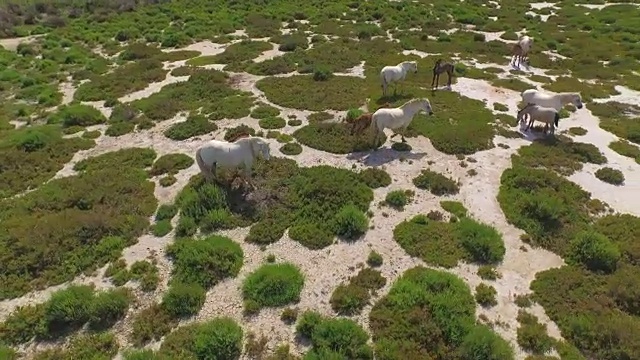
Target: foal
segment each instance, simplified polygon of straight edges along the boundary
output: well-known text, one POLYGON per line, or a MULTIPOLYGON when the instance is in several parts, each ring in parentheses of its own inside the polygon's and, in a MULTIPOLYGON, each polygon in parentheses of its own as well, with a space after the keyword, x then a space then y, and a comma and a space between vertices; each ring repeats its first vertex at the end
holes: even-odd
POLYGON ((524 62, 527 56, 521 45, 518 44, 514 44, 512 48, 512 58, 510 64, 517 66, 515 67, 519 67, 522 62, 524 62))
MULTIPOLYGON (((366 128, 370 126, 372 118, 373 112, 367 112, 354 119, 346 119, 347 123, 351 124, 351 129, 350 134, 352 135, 356 133, 362 133, 366 128)), ((384 108, 390 108, 390 103, 386 103, 381 107, 377 109, 384 108)))
POLYGON ((447 86, 450 87, 451 85, 451 80, 454 70, 455 70, 454 65, 448 62, 442 63, 443 59, 438 59, 435 64, 433 68, 432 89, 438 88, 439 78, 440 75, 446 72, 448 76, 448 81, 447 86), (435 82, 435 87, 433 86, 435 82))

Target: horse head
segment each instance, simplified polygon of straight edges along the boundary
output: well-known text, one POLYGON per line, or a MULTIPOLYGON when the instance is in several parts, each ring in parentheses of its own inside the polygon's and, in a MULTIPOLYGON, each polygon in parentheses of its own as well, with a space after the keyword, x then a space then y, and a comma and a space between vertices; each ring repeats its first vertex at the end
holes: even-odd
POLYGON ((260 155, 266 160, 270 160, 270 148, 269 144, 259 137, 251 137, 250 139, 249 137, 251 144, 251 149, 254 156, 254 157, 260 155))
POLYGON ((433 111, 429 100, 426 98, 422 98, 424 99, 421 99, 424 106, 425 113, 426 111, 428 115, 433 115, 433 111))
POLYGON ((411 70, 415 73, 417 73, 418 69, 417 68, 417 62, 415 61, 406 61, 402 63, 402 66, 406 72, 407 71, 411 70))
POLYGON ((583 106, 583 102, 582 102, 580 94, 576 93, 577 94, 573 94, 572 102, 574 106, 578 109, 581 109, 583 106))

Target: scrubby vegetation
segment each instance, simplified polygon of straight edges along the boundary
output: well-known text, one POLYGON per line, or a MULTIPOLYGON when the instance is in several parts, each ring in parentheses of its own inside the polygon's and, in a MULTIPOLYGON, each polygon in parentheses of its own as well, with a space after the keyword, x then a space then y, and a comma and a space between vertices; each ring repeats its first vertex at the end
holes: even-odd
POLYGON ((0 326, 0 341, 16 345, 25 343, 35 338, 41 340, 56 339, 82 327, 86 324, 94 331, 101 331, 109 328, 125 316, 132 301, 132 294, 127 289, 118 289, 95 292, 92 287, 81 285, 74 285, 62 290, 55 291, 49 300, 43 304, 26 306, 17 308, 0 326))
POLYGON ((520 309, 517 319, 520 324, 517 330, 517 339, 518 343, 522 348, 535 354, 544 354, 548 352, 553 348, 554 342, 552 338, 547 333, 546 325, 540 323, 536 317, 520 309))
POLYGON ((340 284, 333 292, 331 296, 330 301, 333 310, 340 315, 354 315, 360 313, 365 306, 369 303, 372 293, 381 288, 386 284, 386 280, 379 271, 368 268, 363 268, 358 274, 351 278, 347 284, 340 284))
POLYGON ((193 158, 185 154, 177 153, 172 154, 167 154, 159 157, 153 164, 148 173, 152 176, 157 176, 167 174, 175 174, 179 171, 190 167, 194 162, 193 158))
POLYGON ((242 285, 242 293, 245 303, 250 303, 249 306, 255 304, 259 307, 268 307, 283 306, 292 303, 298 302, 300 298, 300 293, 304 285, 304 276, 296 266, 287 263, 281 264, 265 264, 247 276, 242 285))
POLYGON ((385 198, 385 204, 399 210, 403 210, 404 206, 406 206, 412 199, 415 194, 412 190, 395 190, 388 193, 385 198))
POLYGON ((414 178, 413 181, 414 185, 420 189, 428 190, 433 194, 437 196, 448 195, 456 195, 459 191, 459 183, 439 173, 429 170, 422 170, 421 174, 414 178))
POLYGON ((604 167, 597 170, 594 175, 599 179, 604 182, 615 185, 622 185, 625 180, 624 174, 619 170, 608 167, 604 167))
POLYGON ((209 120, 205 117, 200 115, 190 115, 185 121, 177 123, 168 128, 164 133, 165 136, 176 141, 184 140, 189 138, 210 133, 218 129, 217 125, 209 120))
POLYGON ((310 340, 312 347, 304 358, 315 359, 338 358, 373 360, 373 351, 367 343, 369 337, 365 331, 355 322, 349 319, 339 318, 326 318, 315 312, 311 311, 306 311, 299 317, 296 326, 296 332, 300 337, 310 340))
POLYGON ((493 264, 501 262, 506 250, 500 233, 491 226, 481 224, 470 218, 463 218, 454 223, 433 220, 424 215, 417 215, 411 219, 403 221, 394 230, 394 240, 412 256, 418 257, 430 264, 446 267, 454 267, 461 259, 482 264, 493 264))
POLYGON ((301 145, 297 143, 288 143, 284 145, 280 148, 280 152, 281 152, 286 155, 297 155, 301 153, 303 149, 301 145))
POLYGON ((419 267, 407 271, 392 287, 388 295, 379 300, 372 309, 369 319, 377 356, 390 359, 435 357, 473 359, 514 359, 513 350, 508 343, 486 326, 476 324, 474 299, 467 285, 460 279, 448 273, 419 267), (416 331, 416 321, 419 321, 420 331, 416 331))
MULTIPOLYGON (((354 152, 371 150, 378 146, 374 142, 374 135, 371 131, 361 135, 356 134, 352 135, 348 126, 344 123, 322 122, 313 122, 297 130, 292 134, 300 143, 315 149, 332 153, 343 154, 354 152)), ((387 136, 380 136, 384 141, 387 136)))

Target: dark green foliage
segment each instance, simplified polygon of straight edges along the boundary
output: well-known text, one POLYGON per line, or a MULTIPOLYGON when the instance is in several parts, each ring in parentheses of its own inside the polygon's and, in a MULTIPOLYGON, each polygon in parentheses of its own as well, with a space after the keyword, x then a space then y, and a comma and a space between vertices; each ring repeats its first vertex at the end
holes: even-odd
POLYGON ((158 182, 161 187, 167 187, 171 186, 177 182, 177 178, 175 176, 171 175, 167 175, 161 178, 160 178, 159 182, 158 182))
POLYGON ((414 178, 413 181, 414 185, 420 189, 429 190, 433 194, 437 196, 448 195, 456 195, 459 191, 459 186, 457 182, 441 174, 428 170, 422 170, 421 174, 414 178))
POLYGON ((94 328, 108 328, 114 325, 116 321, 122 319, 126 314, 133 296, 128 289, 122 288, 97 293, 92 302, 90 317, 90 325, 94 328))
POLYGON ((493 228, 469 218, 462 218, 459 222, 449 223, 429 219, 423 215, 419 215, 407 221, 403 221, 394 230, 394 239, 412 256, 419 257, 430 264, 446 267, 453 267, 462 259, 482 264, 489 264, 501 262, 505 253, 505 247, 501 235, 493 228))
POLYGON ((619 170, 607 167, 605 167, 597 170, 594 175, 599 179, 604 182, 615 185, 622 185, 625 180, 624 174, 619 170))
POLYGON ((130 335, 130 339, 134 344, 139 346, 147 343, 150 341, 158 340, 171 331, 171 330, 177 323, 176 319, 172 318, 170 314, 166 312, 165 308, 162 306, 154 303, 153 305, 143 310, 136 314, 131 325, 132 331, 130 335))
POLYGON ((90 172, 109 168, 118 169, 131 167, 134 168, 143 169, 151 166, 156 157, 156 153, 153 149, 143 148, 125 148, 118 150, 102 154, 97 156, 84 159, 74 165, 74 170, 90 172))
POLYGON ((545 354, 553 348, 553 340, 547 333, 546 325, 540 323, 536 317, 524 311, 520 310, 517 318, 520 324, 520 325, 517 331, 517 339, 518 343, 522 348, 535 354, 545 354))
POLYGON ((324 318, 319 314, 311 311, 307 311, 300 316, 296 328, 296 332, 301 336, 310 340, 312 347, 305 357, 305 359, 360 359, 362 360, 373 359, 373 352, 367 343, 369 336, 358 324, 351 320, 347 319, 338 319, 324 318))
POLYGON ((243 330, 235 321, 230 318, 216 318, 207 322, 190 324, 179 328, 167 336, 160 347, 159 354, 165 356, 169 359, 188 358, 206 359, 215 360, 235 360, 239 359, 242 352, 243 330))
POLYGON ((483 265, 478 268, 478 272, 477 273, 479 277, 485 280, 495 280, 502 277, 500 273, 496 271, 496 269, 492 266, 487 265, 483 265))
POLYGON ((272 106, 264 104, 260 104, 255 108, 251 111, 251 117, 258 119, 275 118, 279 116, 280 114, 280 110, 272 106))
POLYGON ((173 154, 168 154, 161 156, 154 162, 152 167, 148 173, 152 176, 156 176, 166 174, 174 174, 181 170, 188 168, 193 165, 194 161, 191 157, 185 154, 177 153, 173 154))
POLYGON ((246 125, 242 124, 235 127, 229 128, 228 128, 225 133, 224 138, 225 141, 231 141, 238 138, 238 136, 243 135, 248 135, 255 136, 256 133, 254 129, 246 125))
POLYGON ((264 129, 278 129, 282 128, 286 126, 286 120, 280 117, 267 117, 269 118, 260 119, 259 122, 259 126, 264 129))
POLYGON ((187 239, 180 239, 167 248, 167 253, 172 259, 174 263, 174 267, 172 275, 172 282, 188 284, 198 284, 204 288, 208 289, 224 279, 230 277, 234 277, 238 274, 243 262, 243 252, 239 245, 230 239, 225 237, 214 235, 201 240, 187 239))
POLYGON ((334 233, 339 236, 346 239, 356 239, 367 231, 369 222, 367 216, 359 208, 354 205, 349 204, 344 206, 335 216, 334 225, 334 233))
POLYGON ((119 347, 116 337, 110 333, 97 333, 93 334, 81 335, 73 338, 67 346, 60 346, 37 353, 32 359, 36 360, 71 359, 111 359, 117 354, 119 347))
POLYGON ((617 246, 613 243, 604 235, 594 232, 589 232, 585 231, 577 234, 574 240, 571 242, 568 257, 573 264, 583 264, 588 270, 610 273, 616 270, 617 264, 621 257, 621 254, 617 246))
POLYGON ((371 251, 368 256, 367 260, 367 264, 370 266, 374 267, 378 267, 382 265, 383 263, 383 259, 381 255, 375 251, 371 251))
POLYGON ((185 284, 177 282, 171 285, 170 287, 163 297, 162 304, 167 313, 175 317, 187 317, 197 314, 205 302, 206 292, 204 288, 198 284, 185 284))
POLYGON ((302 224, 293 226, 290 228, 288 234, 291 239, 299 242, 306 247, 313 250, 322 249, 334 243, 334 235, 326 230, 320 228, 314 224, 302 224))
POLYGON ((53 124, 62 124, 63 127, 79 126, 83 127, 100 124, 107 122, 107 120, 103 114, 98 110, 91 106, 80 104, 72 104, 63 106, 47 120, 48 123, 53 124))
POLYGON ((386 280, 379 271, 373 270, 369 268, 363 268, 357 275, 351 278, 347 284, 340 284, 334 291, 330 299, 331 306, 334 311, 341 315, 352 315, 359 314, 362 310, 369 302, 371 297, 371 293, 381 288, 386 284, 386 280))
POLYGON ((476 324, 474 299, 465 283, 460 279, 448 273, 419 267, 407 271, 392 287, 389 293, 374 305, 370 315, 370 322, 377 357, 388 359, 451 358, 472 359, 501 359, 509 360, 514 358, 513 351, 506 341, 484 326, 476 324))
POLYGON ((497 305, 496 295, 497 295, 496 289, 492 286, 481 283, 476 287, 475 292, 475 299, 477 303, 485 307, 489 307, 497 305))
POLYGON ((293 142, 284 145, 280 148, 280 152, 284 153, 283 154, 292 156, 300 154, 303 150, 301 145, 297 143, 293 142))
POLYGON ((381 187, 385 187, 391 184, 391 178, 389 174, 385 171, 381 169, 373 168, 366 168, 359 173, 360 178, 370 187, 374 189, 381 187))
POLYGON ((173 228, 170 220, 160 220, 151 226, 150 230, 153 235, 157 237, 163 237, 169 233, 173 228))
POLYGON ((467 216, 468 211, 461 202, 455 201, 440 201, 440 205, 443 209, 444 210, 454 215, 459 218, 461 218, 467 216))
POLYGON ((403 210, 405 205, 407 205, 412 199, 414 192, 410 190, 395 190, 388 193, 385 198, 385 203, 390 206, 399 210, 403 210))
POLYGON ((261 307, 269 307, 282 306, 294 302, 298 302, 301 291, 304 285, 304 276, 296 266, 287 263, 281 264, 265 264, 247 276, 242 285, 242 293, 245 300, 256 302, 261 307))
POLYGON ((168 138, 178 141, 185 140, 192 137, 208 134, 218 129, 217 125, 212 122, 205 117, 200 115, 191 115, 183 122, 177 123, 168 128, 163 134, 168 138))
MULTIPOLYGON (((345 154, 355 152, 372 150, 378 146, 374 144, 374 136, 373 132, 367 132, 361 135, 350 133, 350 126, 344 123, 325 122, 311 122, 311 123, 296 130, 293 135, 300 143, 309 147, 319 150, 337 154, 345 154)), ((382 141, 386 140, 385 136, 381 134, 382 141)))
POLYGON ((174 218, 178 211, 178 208, 173 204, 163 204, 159 206, 157 211, 155 215, 155 220, 157 221, 166 220, 170 220, 174 218))

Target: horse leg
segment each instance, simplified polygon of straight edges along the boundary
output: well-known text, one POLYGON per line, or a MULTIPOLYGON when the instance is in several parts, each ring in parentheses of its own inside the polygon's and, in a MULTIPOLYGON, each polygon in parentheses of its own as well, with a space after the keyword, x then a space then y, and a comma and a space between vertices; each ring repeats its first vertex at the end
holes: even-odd
POLYGON ((402 143, 406 143, 407 142, 404 136, 405 130, 406 132, 406 127, 404 128, 402 128, 401 135, 401 141, 402 143))
POLYGON ((451 83, 452 79, 451 80, 452 74, 448 72, 447 75, 448 73, 448 85, 446 85, 450 88, 451 87, 451 83))

